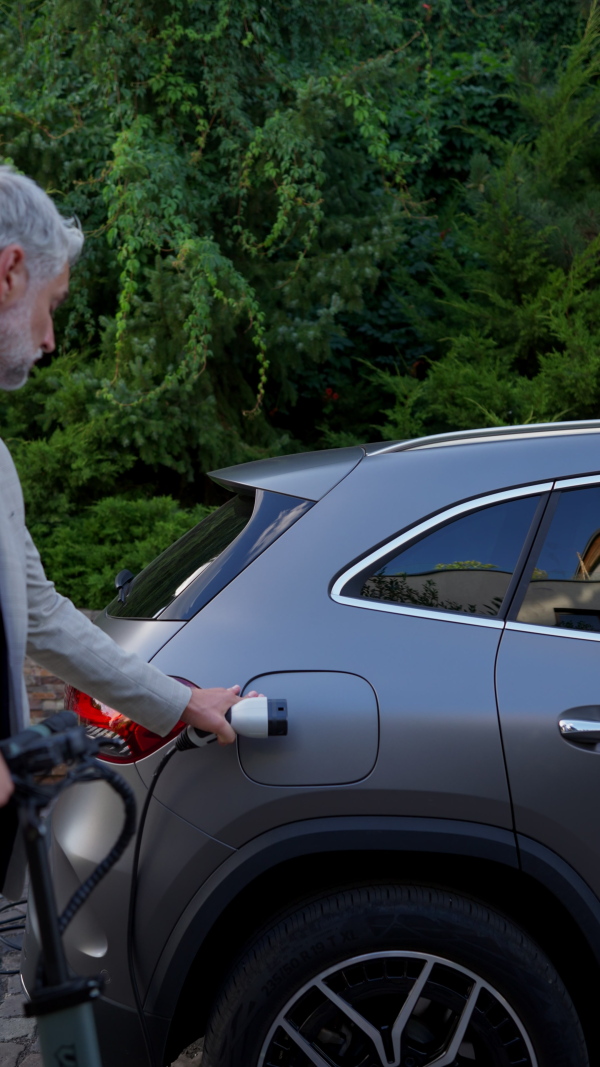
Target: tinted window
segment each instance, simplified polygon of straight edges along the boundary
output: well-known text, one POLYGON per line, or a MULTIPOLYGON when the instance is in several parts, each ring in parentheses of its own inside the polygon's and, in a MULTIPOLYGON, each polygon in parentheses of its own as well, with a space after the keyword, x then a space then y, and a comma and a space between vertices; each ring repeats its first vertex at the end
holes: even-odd
POLYGON ((523 603, 517 620, 533 624, 600 633, 600 486, 562 492, 541 550, 523 603))
POLYGON ((144 569, 130 585, 125 604, 116 599, 109 606, 108 613, 112 616, 135 618, 153 618, 157 616, 200 575, 201 571, 220 555, 245 528, 251 517, 254 506, 254 497, 235 496, 178 540, 144 569))
POLYGON ((365 572, 352 582, 354 589, 351 594, 400 604, 490 616, 498 614, 538 504, 539 497, 527 497, 500 503, 458 518, 426 535, 377 565, 371 573, 365 572))

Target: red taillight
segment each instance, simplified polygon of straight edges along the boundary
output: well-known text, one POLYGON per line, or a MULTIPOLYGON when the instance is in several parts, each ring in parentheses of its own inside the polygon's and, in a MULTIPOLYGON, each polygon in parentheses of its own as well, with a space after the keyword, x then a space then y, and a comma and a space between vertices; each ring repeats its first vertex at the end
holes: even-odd
POLYGON ((84 693, 67 684, 65 690, 65 707, 78 715, 82 725, 86 726, 89 733, 103 738, 108 741, 112 738, 121 738, 126 746, 112 752, 108 749, 101 752, 98 757, 109 762, 122 763, 134 762, 156 751, 179 734, 186 724, 180 720, 168 735, 162 736, 150 731, 84 693))

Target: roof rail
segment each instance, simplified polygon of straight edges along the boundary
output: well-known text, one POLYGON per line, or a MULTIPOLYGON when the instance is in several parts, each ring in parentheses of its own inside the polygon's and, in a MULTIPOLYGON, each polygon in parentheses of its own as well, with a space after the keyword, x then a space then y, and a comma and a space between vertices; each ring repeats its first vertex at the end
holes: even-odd
POLYGON ((507 436, 521 436, 529 434, 542 434, 559 432, 568 433, 582 433, 600 431, 600 420, 580 420, 582 421, 560 422, 482 428, 421 437, 405 441, 393 442, 374 451, 369 450, 369 456, 414 449, 437 445, 466 443, 477 440, 507 436))

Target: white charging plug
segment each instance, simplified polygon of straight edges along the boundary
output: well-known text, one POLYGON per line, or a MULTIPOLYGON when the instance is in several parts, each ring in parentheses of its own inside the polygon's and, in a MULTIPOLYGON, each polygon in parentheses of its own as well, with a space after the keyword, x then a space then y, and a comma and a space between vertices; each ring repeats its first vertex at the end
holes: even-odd
MULTIPOLYGON (((237 734, 255 738, 265 738, 271 736, 286 736, 288 727, 287 712, 287 701, 283 699, 276 699, 259 696, 245 698, 228 710, 225 717, 237 734)), ((204 746, 217 740, 216 734, 203 731, 189 725, 177 740, 177 747, 181 749, 204 746)))

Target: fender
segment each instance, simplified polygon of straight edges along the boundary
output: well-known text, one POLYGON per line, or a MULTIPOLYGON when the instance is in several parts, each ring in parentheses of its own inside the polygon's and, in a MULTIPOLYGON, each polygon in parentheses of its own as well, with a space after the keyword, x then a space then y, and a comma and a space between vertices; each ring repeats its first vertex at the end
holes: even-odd
POLYGON ((483 859, 523 872, 545 887, 570 913, 600 965, 600 901, 579 875, 559 856, 533 840, 497 827, 464 821, 414 817, 367 816, 363 817, 331 817, 301 821, 271 830, 254 839, 223 862, 194 895, 172 931, 148 987, 144 1010, 163 1019, 173 1016, 185 977, 211 928, 234 898, 257 877, 288 859, 336 851, 417 852, 483 859))
MULTIPOLYGON (((145 1016, 157 1047, 164 1047, 185 978, 212 927, 231 902, 259 876, 289 859, 323 853, 360 851, 425 853, 486 860, 526 876, 547 889, 568 911, 600 964, 600 901, 574 870, 556 854, 533 840, 496 827, 472 822, 412 817, 375 816, 371 817, 332 817, 302 821, 276 828, 257 837, 225 860, 197 891, 175 925, 151 979, 145 1000, 145 1016)), ((106 1061, 121 1064, 143 1061, 145 1051, 136 1011, 112 1001, 105 993, 96 1003, 94 1009, 102 1042, 102 1054, 106 1061)))
POLYGON ((582 933, 599 964, 600 964, 600 902, 594 892, 569 864, 556 853, 533 839, 523 835, 517 834, 521 871, 543 885, 567 910, 582 933))
MULTIPOLYGON (((222 863, 197 891, 175 925, 148 986, 145 1002, 146 1012, 169 1018, 174 1012, 185 976, 212 927, 235 897, 259 876, 289 859, 323 853, 356 851, 440 853, 488 860, 519 870, 519 856, 515 835, 510 831, 487 825, 462 821, 431 818, 382 816, 312 818, 276 828, 255 838, 222 863)), ((600 901, 598 905, 599 953, 600 949, 600 901)))

